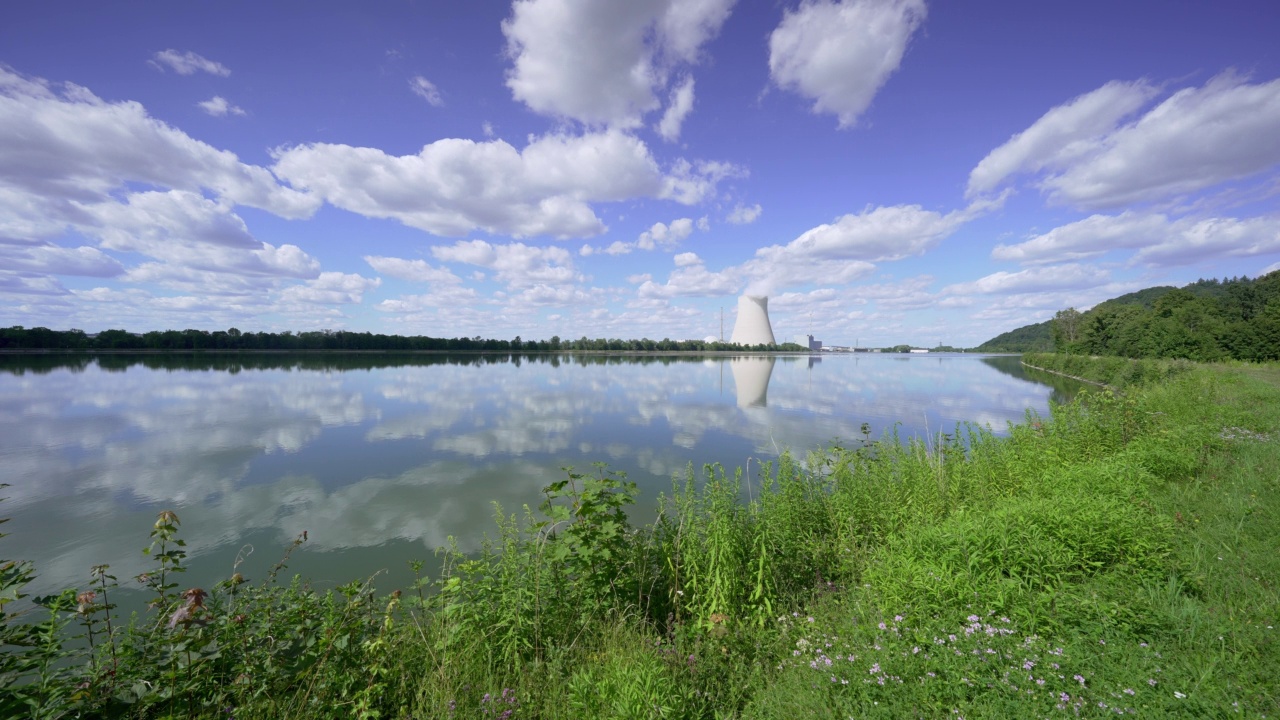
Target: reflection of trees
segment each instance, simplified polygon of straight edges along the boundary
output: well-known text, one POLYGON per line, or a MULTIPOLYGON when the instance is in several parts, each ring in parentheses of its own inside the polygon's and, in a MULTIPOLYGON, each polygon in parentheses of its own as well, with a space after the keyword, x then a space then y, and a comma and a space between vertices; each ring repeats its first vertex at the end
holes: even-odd
POLYGON ((154 370, 174 371, 179 370, 237 372, 248 370, 317 370, 321 371, 366 370, 402 367, 451 366, 483 366, 512 363, 518 365, 522 363, 545 364, 556 367, 566 363, 584 366, 617 365, 667 365, 702 362, 709 356, 694 353, 674 355, 642 354, 593 355, 589 354, 453 353, 357 353, 331 352, 300 353, 294 352, 228 353, 200 353, 24 354, 0 354, 0 371, 20 375, 28 372, 40 374, 62 369, 79 372, 95 365, 105 371, 123 371, 136 366, 154 370))
POLYGON ((1051 398, 1054 402, 1062 404, 1071 402, 1079 391, 1086 387, 1083 383, 1056 374, 1039 371, 1029 368, 1022 364, 1021 356, 996 356, 980 358, 982 362, 1002 373, 1025 381, 1049 387, 1052 391, 1051 398))

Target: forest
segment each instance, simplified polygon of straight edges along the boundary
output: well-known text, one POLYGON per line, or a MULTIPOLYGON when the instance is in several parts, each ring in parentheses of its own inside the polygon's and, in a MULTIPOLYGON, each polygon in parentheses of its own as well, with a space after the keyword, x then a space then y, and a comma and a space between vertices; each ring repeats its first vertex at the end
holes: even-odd
POLYGON ((1263 361, 1280 359, 1280 270, 1257 278, 1203 279, 1180 288, 1166 286, 1149 288, 1108 300, 1084 312, 1071 308, 1059 311, 1052 320, 1019 328, 986 341, 977 350, 1019 352, 1045 351, 1138 358, 1162 358, 1212 361, 1229 359, 1263 361))

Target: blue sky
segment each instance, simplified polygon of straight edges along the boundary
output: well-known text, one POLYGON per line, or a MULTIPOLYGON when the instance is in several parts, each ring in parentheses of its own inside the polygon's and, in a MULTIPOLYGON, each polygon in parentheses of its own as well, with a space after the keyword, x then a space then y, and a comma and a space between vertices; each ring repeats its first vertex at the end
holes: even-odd
POLYGON ((439 336, 700 338, 719 334, 721 307, 731 330, 738 294, 768 294, 775 334, 784 339, 809 330, 829 343, 973 345, 1004 331, 1144 287, 1280 269, 1280 6, 1273 2, 1024 2, 637 0, 518 0, 514 2, 253 3, 53 2, 8 7, 0 31, 0 325, 132 329, 351 330, 439 336))

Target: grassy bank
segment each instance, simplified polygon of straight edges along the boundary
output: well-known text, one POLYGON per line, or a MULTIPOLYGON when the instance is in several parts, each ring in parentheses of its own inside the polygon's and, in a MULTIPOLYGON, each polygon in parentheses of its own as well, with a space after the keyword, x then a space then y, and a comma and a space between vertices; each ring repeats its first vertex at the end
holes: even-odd
MULTIPOLYGON (((1045 418, 1030 416, 1003 438, 972 426, 926 440, 857 443, 735 474, 710 467, 677 481, 653 524, 632 526, 623 511, 636 492, 625 480, 600 467, 548 487, 542 508, 496 514, 491 543, 473 558, 444 550, 444 573, 384 597, 357 581, 325 594, 287 576, 287 559, 266 578, 232 577, 212 589, 184 586, 180 520, 163 514, 150 533, 155 569, 141 580, 154 594, 153 611, 130 620, 112 612, 110 568, 95 569, 83 587, 40 600, 43 611, 4 624, 0 715, 42 717, 674 718, 1160 716, 1277 716, 1280 604, 1280 369, 1180 365, 1173 371, 1100 360, 1039 356, 1028 363, 1124 387, 1124 394, 1089 393, 1045 418)), ((34 568, 0 562, 0 600, 14 598, 34 568)))

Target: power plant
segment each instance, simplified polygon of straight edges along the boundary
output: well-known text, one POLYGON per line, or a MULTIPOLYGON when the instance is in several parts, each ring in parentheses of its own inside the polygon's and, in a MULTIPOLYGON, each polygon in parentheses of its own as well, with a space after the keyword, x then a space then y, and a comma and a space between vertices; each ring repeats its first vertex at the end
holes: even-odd
POLYGON ((768 298, 763 296, 744 295, 739 298, 737 318, 731 338, 732 343, 742 345, 775 344, 775 340, 768 314, 768 298))

